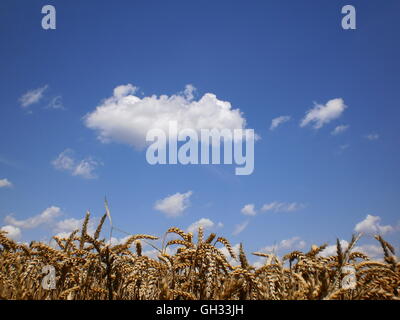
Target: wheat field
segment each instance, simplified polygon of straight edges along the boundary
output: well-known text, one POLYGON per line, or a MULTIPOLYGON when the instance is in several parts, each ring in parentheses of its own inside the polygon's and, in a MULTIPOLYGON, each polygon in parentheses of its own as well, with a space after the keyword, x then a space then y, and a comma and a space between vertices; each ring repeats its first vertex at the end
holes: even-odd
POLYGON ((354 236, 345 250, 338 240, 336 254, 325 258, 319 254, 327 245, 317 246, 313 245, 308 252, 294 251, 280 258, 273 254, 255 252, 254 255, 265 257, 265 264, 257 269, 249 263, 242 245, 236 255, 229 241, 212 233, 205 239, 203 228, 199 229, 195 240, 192 233, 187 233, 175 227, 170 228, 165 235, 173 234, 175 238, 169 241, 165 240, 156 260, 142 254, 142 245, 158 238, 154 236, 143 234, 132 235, 123 244, 111 245, 107 240, 98 238, 107 215, 104 215, 93 235, 88 235, 87 228, 90 216, 87 212, 81 229, 72 232, 68 238, 53 237, 57 244, 57 249, 44 243, 32 242, 28 245, 17 243, 7 237, 5 233, 0 231, 0 299, 7 299, 124 300, 209 300, 272 300, 389 299, 400 300, 400 263, 396 260, 394 248, 380 236, 375 237, 383 249, 384 257, 383 261, 372 261, 364 254, 353 250, 359 237, 354 236), (55 286, 51 289, 43 285, 44 277, 43 268, 50 265, 54 267, 55 275, 55 286), (351 275, 356 282, 354 287, 347 287, 344 279, 350 275, 344 271, 350 267, 355 272, 351 275), (167 254, 168 247, 176 247, 175 254, 167 254), (224 246, 231 256, 227 258, 221 251, 224 246), (238 261, 237 265, 230 264, 234 260, 238 261))

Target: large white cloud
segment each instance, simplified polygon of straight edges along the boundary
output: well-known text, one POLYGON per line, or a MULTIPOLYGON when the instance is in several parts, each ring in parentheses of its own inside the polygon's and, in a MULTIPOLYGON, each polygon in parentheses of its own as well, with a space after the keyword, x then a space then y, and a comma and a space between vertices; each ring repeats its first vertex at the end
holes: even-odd
POLYGON ((185 210, 189 207, 190 203, 189 199, 192 194, 192 191, 189 191, 185 193, 177 193, 173 195, 167 196, 166 198, 156 201, 154 208, 159 211, 163 212, 169 217, 177 217, 183 214, 184 210, 185 210))
POLYGON ((5 231, 7 233, 6 236, 11 239, 16 240, 18 240, 21 236, 21 232, 20 228, 11 225, 7 225, 0 228, 1 231, 5 231))
POLYGON ((344 111, 348 107, 344 103, 343 99, 338 98, 329 101, 324 105, 317 104, 311 109, 306 112, 306 116, 301 120, 300 126, 304 127, 312 123, 315 129, 320 129, 324 125, 340 117, 344 111))
POLYGON ((367 215, 365 219, 362 221, 356 224, 354 231, 358 232, 372 235, 379 234, 383 235, 389 232, 394 231, 394 227, 387 225, 384 226, 380 225, 381 217, 377 216, 369 215, 367 215))
POLYGON ((6 178, 4 179, 0 179, 0 188, 12 187, 12 183, 7 179, 6 178))
POLYGON ((43 224, 45 224, 51 222, 57 217, 62 214, 61 213, 61 209, 59 207, 53 206, 44 210, 44 211, 37 215, 24 220, 18 220, 16 219, 11 215, 6 216, 4 220, 8 224, 21 228, 26 229, 30 229, 35 228, 43 224))
POLYGON ((167 133, 170 121, 176 121, 178 125, 178 130, 188 128, 196 130, 205 129, 245 129, 246 121, 239 109, 233 109, 230 102, 219 100, 214 93, 205 93, 198 101, 193 100, 194 87, 189 84, 183 92, 173 95, 149 96, 141 98, 135 95, 137 88, 130 84, 115 87, 112 97, 106 99, 93 111, 85 116, 84 120, 87 127, 96 131, 101 142, 109 142, 113 141, 133 146, 140 149, 146 146, 146 134, 151 129, 160 129, 167 133))

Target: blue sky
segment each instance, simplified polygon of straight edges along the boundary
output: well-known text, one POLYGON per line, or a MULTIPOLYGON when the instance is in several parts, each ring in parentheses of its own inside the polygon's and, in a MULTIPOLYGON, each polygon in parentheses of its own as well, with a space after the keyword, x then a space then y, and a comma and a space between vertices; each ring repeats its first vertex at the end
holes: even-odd
MULTIPOLYGON (((132 1, 7 1, 0 3, 0 85, 2 89, 0 119, 0 226, 12 226, 18 241, 45 239, 67 229, 65 221, 72 223, 89 209, 95 218, 104 214, 103 198, 107 195, 115 226, 128 232, 161 235, 172 225, 187 229, 191 224, 202 219, 209 219, 214 225, 210 230, 229 238, 234 245, 243 241, 248 252, 265 249, 275 244, 284 251, 327 242, 333 244, 336 238, 349 239, 359 222, 359 229, 366 232, 378 230, 398 247, 399 223, 399 107, 400 44, 398 40, 400 3, 396 1, 351 1, 357 11, 357 30, 343 30, 341 9, 348 1, 132 1), (137 88, 133 94, 141 99, 162 95, 186 97, 183 92, 189 83, 195 87, 193 101, 198 101, 208 93, 240 110, 248 128, 252 128, 261 138, 255 144, 255 170, 251 176, 235 176, 233 167, 221 165, 148 165, 144 152, 120 141, 112 132, 120 130, 118 121, 112 122, 109 144, 98 140, 100 129, 89 128, 85 119, 113 95, 114 87, 131 84, 137 88), (315 128, 319 114, 308 125, 300 126, 307 113, 318 105, 322 108, 335 99, 339 112, 334 115, 328 113, 320 128, 315 128), (43 30, 41 9, 44 4, 53 4, 57 11, 57 30, 43 30), (285 115, 291 119, 271 130, 271 120, 285 115), (175 210, 177 217, 170 217, 167 210, 175 210), (339 134, 331 134, 339 125, 342 130, 339 134), (172 195, 170 202, 163 200, 172 195), (57 158, 65 162, 54 163, 57 158)), ((367 237, 360 242, 366 247, 372 241, 367 237)), ((116 237, 126 236, 115 232, 116 237)))

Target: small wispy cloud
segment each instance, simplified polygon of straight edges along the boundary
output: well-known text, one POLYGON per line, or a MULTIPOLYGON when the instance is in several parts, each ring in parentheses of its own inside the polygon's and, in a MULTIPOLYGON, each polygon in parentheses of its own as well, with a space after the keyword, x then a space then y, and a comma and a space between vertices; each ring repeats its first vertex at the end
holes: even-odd
POLYGON ((331 133, 331 135, 338 135, 345 132, 346 131, 347 131, 350 126, 348 125, 340 125, 336 127, 335 128, 331 133))
POLYGON ((376 133, 373 133, 365 135, 365 138, 371 141, 374 141, 379 139, 380 137, 380 135, 376 133))
POLYGON ((186 209, 190 206, 190 198, 193 193, 192 191, 189 191, 185 193, 177 193, 173 195, 167 196, 166 198, 156 201, 154 208, 155 209, 165 214, 169 217, 176 217, 181 216, 186 209))
POLYGON ((295 250, 304 249, 306 245, 306 242, 299 237, 297 236, 287 239, 283 240, 278 243, 274 245, 264 247, 261 251, 264 252, 268 253, 275 252, 275 253, 282 249, 289 250, 295 250))
POLYGON ((241 210, 241 211, 244 215, 255 216, 257 213, 255 209, 255 205, 253 204, 248 204, 244 206, 241 210))
POLYGON ((45 91, 48 87, 48 85, 46 85, 44 86, 36 89, 30 90, 28 91, 19 98, 19 101, 21 105, 21 107, 25 108, 31 105, 39 102, 43 97, 45 91))
POLYGON ((350 148, 350 144, 341 144, 343 145, 339 145, 338 150, 334 153, 341 154, 346 150, 350 148))
POLYGON ((302 119, 300 123, 300 127, 304 127, 310 124, 313 124, 314 129, 320 129, 326 124, 340 117, 344 111, 348 107, 344 103, 343 99, 339 98, 330 100, 324 105, 319 104, 315 104, 314 108, 311 109, 306 112, 306 116, 302 119))
POLYGON ((9 187, 8 188, 13 186, 13 185, 8 179, 4 178, 5 179, 0 179, 0 188, 5 188, 9 187))
POLYGON ((249 223, 249 221, 245 221, 235 226, 234 230, 232 234, 235 236, 239 234, 245 230, 249 223))
POLYGON ((11 160, 0 154, 0 164, 1 164, 18 169, 20 169, 20 165, 15 161, 11 160))
POLYGON ((292 212, 300 210, 304 208, 305 206, 304 204, 295 202, 289 203, 279 202, 275 201, 270 203, 262 205, 261 211, 264 212, 270 211, 277 212, 292 212))
POLYGON ((74 157, 74 151, 70 149, 66 149, 58 155, 56 159, 51 162, 54 168, 58 170, 70 172, 73 176, 79 176, 86 179, 93 179, 97 177, 94 171, 101 163, 95 160, 90 157, 85 158, 81 160, 76 160, 74 157))
POLYGON ((272 131, 276 129, 279 126, 284 123, 289 121, 292 118, 289 116, 280 116, 278 117, 273 119, 271 123, 270 130, 272 131))

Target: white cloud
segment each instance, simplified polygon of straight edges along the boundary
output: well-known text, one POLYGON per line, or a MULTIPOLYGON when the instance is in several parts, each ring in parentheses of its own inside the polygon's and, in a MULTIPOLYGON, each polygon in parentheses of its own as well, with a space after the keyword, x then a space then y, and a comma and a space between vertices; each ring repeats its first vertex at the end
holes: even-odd
POLYGON ((61 209, 58 207, 53 206, 44 210, 44 211, 37 215, 24 220, 19 220, 15 219, 12 215, 9 215, 5 217, 4 221, 8 224, 25 229, 30 229, 35 228, 43 224, 49 223, 53 221, 53 219, 61 214, 61 209))
MULTIPOLYGON (((360 252, 365 254, 369 257, 372 258, 376 258, 382 256, 383 252, 381 246, 377 245, 369 244, 365 244, 367 245, 356 246, 350 251, 353 252, 360 252)), ((336 244, 328 246, 322 251, 321 251, 319 255, 323 257, 334 256, 338 255, 337 254, 337 245, 336 244)), ((343 250, 347 249, 349 244, 348 241, 342 239, 342 240, 339 241, 343 250)))
POLYGON ((159 128, 168 134, 169 121, 177 121, 178 129, 189 128, 199 131, 201 129, 245 129, 246 121, 239 109, 232 109, 230 102, 219 100, 213 93, 206 93, 197 101, 193 100, 194 87, 190 85, 186 86, 185 92, 170 96, 162 95, 158 97, 154 95, 141 98, 134 95, 136 88, 130 84, 115 87, 113 96, 104 100, 94 111, 86 115, 84 120, 87 127, 96 131, 101 142, 117 142, 130 145, 140 149, 146 146, 146 136, 149 129, 159 128))
POLYGON ((244 206, 241 210, 241 212, 245 215, 255 216, 257 212, 256 213, 255 206, 254 204, 248 204, 244 206))
MULTIPOLYGON (((69 237, 71 234, 71 232, 60 232, 54 235, 57 236, 57 237, 62 239, 65 238, 69 238, 69 237)), ((56 243, 54 247, 53 245, 54 248, 58 248, 57 247, 56 243)))
POLYGON ((90 157, 84 158, 86 159, 78 160, 74 159, 74 153, 72 149, 67 149, 60 153, 56 159, 52 161, 53 167, 59 170, 65 171, 69 171, 73 176, 78 176, 82 177, 86 179, 92 179, 97 177, 93 171, 101 164, 90 157))
POLYGON ((276 202, 277 201, 266 204, 265 203, 261 209, 261 211, 265 212, 269 211, 278 212, 292 212, 300 210, 304 208, 306 206, 303 204, 294 202, 290 203, 276 202))
POLYGON ((348 125, 340 125, 336 127, 335 128, 331 133, 333 135, 338 135, 346 131, 350 126, 348 125))
MULTIPOLYGON (((321 256, 324 257, 333 256, 337 254, 337 245, 335 244, 333 245, 328 246, 318 254, 321 256)), ((340 244, 343 250, 346 250, 348 246, 348 242, 345 240, 339 240, 340 244)))
POLYGON ((192 191, 189 191, 185 193, 177 193, 160 200, 156 201, 154 208, 159 211, 163 212, 169 217, 178 217, 189 207, 190 203, 189 199, 192 194, 192 191))
POLYGON ((283 249, 287 251, 304 249, 306 246, 306 242, 299 237, 296 237, 298 236, 283 240, 278 243, 277 244, 265 247, 260 251, 268 253, 274 252, 275 254, 279 250, 283 249))
POLYGON ((380 223, 381 217, 377 216, 367 215, 365 219, 362 221, 356 224, 354 231, 361 233, 370 234, 372 235, 379 234, 383 235, 389 232, 394 231, 393 227, 389 225, 384 226, 380 225, 380 223))
POLYGON ((311 109, 306 112, 306 116, 301 120, 300 126, 303 127, 313 123, 313 127, 316 129, 320 129, 324 125, 340 117, 341 115, 347 107, 344 103, 343 99, 339 98, 328 101, 325 105, 315 104, 315 107, 311 109))
POLYGON ((64 233, 69 233, 73 231, 79 229, 77 230, 81 229, 84 219, 82 219, 69 218, 57 222, 56 226, 55 227, 55 232, 64 233))
POLYGON ((383 250, 381 246, 379 245, 373 245, 372 244, 368 245, 356 246, 353 251, 356 251, 361 252, 367 255, 368 257, 373 258, 381 257, 383 254, 383 250))
POLYGON ((72 173, 72 175, 76 176, 80 176, 86 179, 91 179, 96 178, 96 176, 93 172, 99 164, 99 163, 92 159, 91 158, 87 158, 82 160, 77 164, 72 173))
POLYGON ((56 159, 52 161, 52 163, 55 168, 59 170, 73 170, 75 165, 75 161, 72 154, 74 152, 70 149, 67 149, 60 153, 56 159))
POLYGON ((126 84, 128 85, 121 85, 116 87, 113 91, 114 97, 118 98, 122 98, 131 94, 133 94, 137 91, 137 87, 135 87, 131 84, 126 84))
POLYGON ((197 221, 193 223, 188 227, 187 231, 190 232, 194 233, 194 232, 198 231, 198 230, 200 226, 203 227, 204 230, 208 230, 213 228, 216 227, 221 227, 224 225, 220 222, 217 224, 216 224, 211 220, 207 218, 202 218, 197 221))
POLYGON ((305 248, 306 244, 305 241, 301 240, 299 237, 295 237, 290 239, 284 240, 282 240, 280 246, 282 248, 290 249, 295 248, 301 249, 305 248))
POLYGON ((7 225, 0 228, 1 231, 5 231, 7 233, 6 236, 11 239, 16 240, 20 239, 21 235, 21 231, 20 228, 11 225, 7 225))
POLYGON ((271 123, 270 129, 271 131, 275 129, 280 125, 284 123, 289 121, 292 118, 289 116, 279 116, 281 117, 274 118, 271 123))
POLYGON ((373 133, 367 135, 364 137, 371 141, 374 141, 379 139, 380 138, 379 134, 373 133))
POLYGON ((244 222, 237 225, 236 225, 232 234, 236 236, 237 235, 241 233, 243 231, 244 231, 247 226, 248 226, 249 222, 250 221, 244 221, 244 222))
MULTIPOLYGON (((53 230, 56 234, 56 236, 58 236, 64 238, 68 238, 71 233, 72 232, 76 230, 81 230, 82 226, 84 222, 84 218, 80 219, 72 218, 67 218, 56 223, 53 230)), ((97 227, 99 219, 95 218, 93 218, 89 220, 87 227, 87 232, 88 234, 93 236, 94 233, 97 227)))
MULTIPOLYGON (((258 251, 262 252, 277 255, 281 254, 285 254, 294 250, 303 250, 306 246, 306 242, 299 237, 297 236, 291 238, 282 240, 278 243, 276 243, 273 245, 267 246, 258 251)), ((268 261, 266 257, 259 257, 253 264, 254 267, 259 268, 261 267, 268 261)))
POLYGON ((19 100, 20 102, 22 107, 27 107, 38 102, 42 99, 44 91, 48 88, 48 85, 43 86, 43 87, 32 90, 29 91, 22 95, 19 100))
POLYGON ((4 179, 0 179, 0 188, 12 187, 13 186, 11 182, 7 179, 6 178, 4 179))

